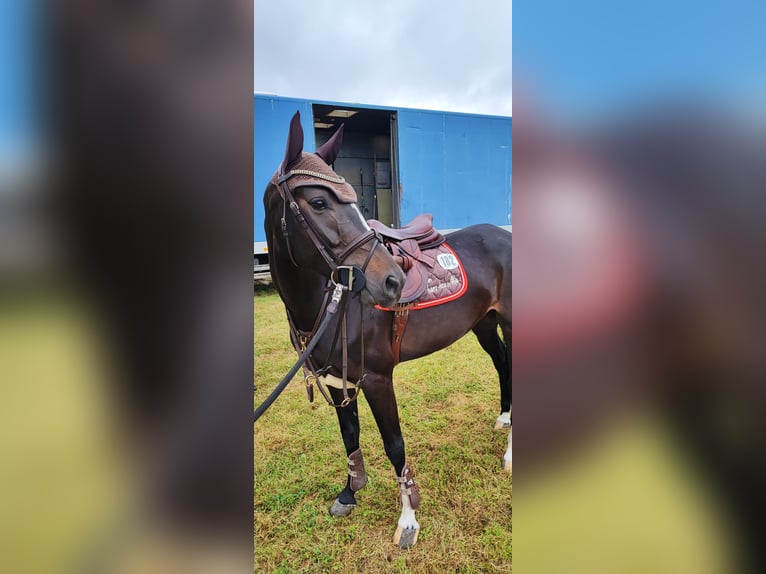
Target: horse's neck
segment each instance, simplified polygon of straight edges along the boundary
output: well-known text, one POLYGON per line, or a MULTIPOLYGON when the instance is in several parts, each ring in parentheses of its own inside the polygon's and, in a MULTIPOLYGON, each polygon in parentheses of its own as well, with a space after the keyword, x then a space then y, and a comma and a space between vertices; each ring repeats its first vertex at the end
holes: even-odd
POLYGON ((316 273, 296 267, 288 260, 287 262, 281 261, 276 265, 274 271, 276 275, 278 291, 296 328, 305 331, 312 331, 320 310, 321 305, 325 295, 326 279, 316 273))
MULTIPOLYGON (((267 242, 269 247, 271 268, 279 294, 286 307, 294 326, 302 331, 312 331, 324 297, 327 279, 315 272, 295 266, 292 261, 292 257, 283 237, 277 209, 279 201, 276 206, 267 207, 270 211, 266 221, 267 242)), ((276 197, 277 191, 272 188, 266 195, 272 199, 276 197)))

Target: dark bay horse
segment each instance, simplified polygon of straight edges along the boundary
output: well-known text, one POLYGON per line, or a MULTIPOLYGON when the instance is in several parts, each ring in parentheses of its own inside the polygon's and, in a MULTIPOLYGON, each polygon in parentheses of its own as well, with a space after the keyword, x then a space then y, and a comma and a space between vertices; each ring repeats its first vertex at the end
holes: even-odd
MULTIPOLYGON (((405 453, 392 377, 396 361, 392 347, 393 312, 380 309, 374 305, 390 308, 398 301, 404 281, 404 274, 357 209, 355 190, 331 169, 342 143, 342 126, 315 154, 303 153, 303 133, 298 112, 291 121, 284 160, 265 190, 266 229, 272 277, 287 311, 293 343, 300 349, 316 328, 325 307, 334 269, 341 265, 354 266, 364 273, 364 289, 348 301, 343 339, 347 341, 347 352, 342 351, 333 322, 321 337, 310 359, 314 364, 327 366, 324 380, 336 410, 349 464, 347 482, 329 511, 334 516, 348 516, 356 505, 355 495, 367 482, 359 440, 358 406, 338 381, 344 370, 353 393, 355 381, 363 392, 374 416, 399 485, 402 509, 393 541, 401 547, 411 547, 417 540, 419 525, 414 515, 421 498, 405 453)), ((492 225, 477 225, 449 234, 446 239, 463 263, 468 285, 466 293, 452 302, 411 312, 401 343, 400 361, 415 359, 440 350, 473 331, 497 370, 501 392, 501 412, 495 428, 511 428, 511 363, 508 345, 511 337, 511 233, 492 225)), ((511 432, 502 467, 511 470, 511 432)))

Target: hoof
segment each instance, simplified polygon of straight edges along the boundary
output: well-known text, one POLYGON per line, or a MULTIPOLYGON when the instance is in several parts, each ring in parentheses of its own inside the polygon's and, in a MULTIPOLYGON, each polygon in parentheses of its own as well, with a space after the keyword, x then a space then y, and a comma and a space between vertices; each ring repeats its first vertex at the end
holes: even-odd
POLYGON ((502 469, 506 472, 511 473, 512 471, 512 462, 511 460, 503 459, 502 464, 502 469))
POLYGON ((499 415, 496 420, 494 425, 494 429, 497 430, 507 429, 511 428, 512 424, 511 414, 509 410, 509 412, 504 412, 499 415))
POLYGON ((404 529, 398 525, 394 535, 393 542, 400 547, 398 548, 408 549, 414 546, 417 541, 419 532, 419 528, 410 528, 404 529))
POLYGON ((337 517, 346 517, 350 515, 356 506, 355 504, 344 504, 340 502, 337 498, 329 510, 330 515, 337 517))

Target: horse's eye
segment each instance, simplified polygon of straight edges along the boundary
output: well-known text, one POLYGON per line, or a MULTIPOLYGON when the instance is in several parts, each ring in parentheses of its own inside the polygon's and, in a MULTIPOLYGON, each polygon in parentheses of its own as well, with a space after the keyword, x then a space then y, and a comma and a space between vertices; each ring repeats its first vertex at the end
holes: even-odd
POLYGON ((322 198, 316 198, 309 201, 309 205, 316 211, 322 211, 328 208, 328 204, 326 200, 322 198))

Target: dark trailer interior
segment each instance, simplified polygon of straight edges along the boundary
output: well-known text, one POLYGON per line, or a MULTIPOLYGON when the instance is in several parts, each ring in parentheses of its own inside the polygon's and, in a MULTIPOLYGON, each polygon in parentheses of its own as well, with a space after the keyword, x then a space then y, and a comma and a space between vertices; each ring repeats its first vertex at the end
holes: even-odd
POLYGON ((333 166, 334 170, 348 181, 355 189, 359 198, 358 206, 365 219, 377 219, 389 225, 399 226, 399 198, 396 135, 396 112, 392 110, 348 107, 324 104, 312 104, 316 149, 325 143, 341 124, 345 124, 342 149, 333 166))

